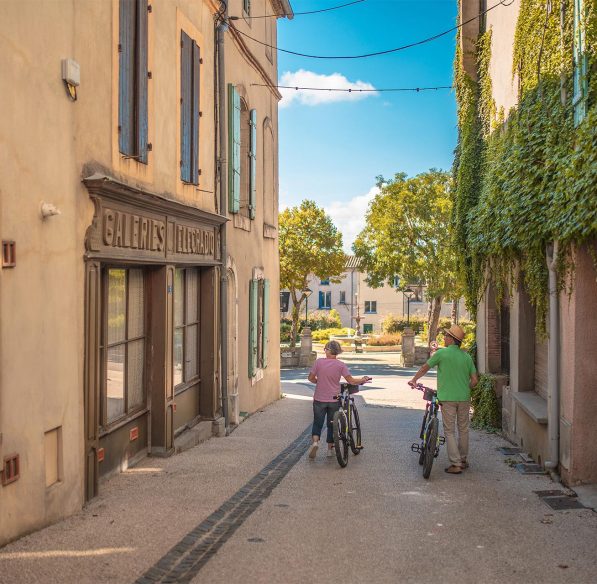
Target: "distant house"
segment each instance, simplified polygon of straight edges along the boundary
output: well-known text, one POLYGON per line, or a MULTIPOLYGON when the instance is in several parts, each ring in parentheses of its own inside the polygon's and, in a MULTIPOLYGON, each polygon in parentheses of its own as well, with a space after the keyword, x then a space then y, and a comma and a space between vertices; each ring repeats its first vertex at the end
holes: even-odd
MULTIPOLYGON (((406 317, 409 308, 407 298, 400 289, 400 283, 396 277, 392 286, 387 284, 379 288, 371 288, 366 281, 366 272, 360 269, 359 258, 349 254, 340 283, 333 283, 328 279, 321 279, 310 274, 307 287, 313 291, 308 300, 307 310, 309 314, 319 310, 338 310, 343 327, 357 328, 357 318, 360 325, 360 333, 381 333, 381 323, 388 314, 406 317)), ((427 315, 428 305, 425 293, 425 286, 411 285, 414 294, 410 301, 410 316, 423 317, 427 315)), ((446 302, 442 307, 441 316, 450 316, 452 309, 452 302, 446 302)), ((288 306, 290 311, 281 313, 281 317, 289 317, 292 306, 288 306)))

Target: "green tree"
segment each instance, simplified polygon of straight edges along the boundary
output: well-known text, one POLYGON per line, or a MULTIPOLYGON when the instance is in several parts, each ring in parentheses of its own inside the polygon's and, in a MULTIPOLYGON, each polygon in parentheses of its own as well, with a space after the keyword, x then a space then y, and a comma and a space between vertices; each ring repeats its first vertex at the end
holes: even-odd
POLYGON ((297 333, 301 306, 306 297, 303 291, 307 286, 307 280, 310 273, 320 278, 328 278, 333 282, 341 281, 339 277, 344 270, 346 257, 342 249, 342 236, 328 215, 312 201, 304 200, 299 206, 287 209, 279 215, 280 280, 280 287, 289 290, 292 301, 292 315, 291 346, 294 346, 297 333))
POLYGON ((431 303, 429 318, 429 342, 436 339, 441 308, 443 299, 457 299, 461 294, 455 276, 455 256, 451 243, 450 227, 452 206, 451 187, 451 178, 449 173, 433 169, 409 179, 404 173, 397 173, 393 180, 386 180, 382 177, 378 177, 380 192, 370 204, 366 217, 366 225, 352 246, 367 272, 367 282, 373 287, 381 286, 386 282, 391 285, 394 277, 398 276, 405 286, 411 283, 425 283, 431 303))

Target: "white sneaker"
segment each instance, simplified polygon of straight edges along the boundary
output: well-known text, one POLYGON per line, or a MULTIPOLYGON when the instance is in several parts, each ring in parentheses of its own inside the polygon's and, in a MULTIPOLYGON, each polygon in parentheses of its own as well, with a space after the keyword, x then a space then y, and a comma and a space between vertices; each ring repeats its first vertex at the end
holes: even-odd
POLYGON ((326 457, 333 457, 335 453, 333 448, 328 448, 327 450, 326 457))
POLYGON ((308 453, 308 457, 313 460, 316 456, 319 445, 318 441, 314 442, 313 442, 309 448, 308 453))

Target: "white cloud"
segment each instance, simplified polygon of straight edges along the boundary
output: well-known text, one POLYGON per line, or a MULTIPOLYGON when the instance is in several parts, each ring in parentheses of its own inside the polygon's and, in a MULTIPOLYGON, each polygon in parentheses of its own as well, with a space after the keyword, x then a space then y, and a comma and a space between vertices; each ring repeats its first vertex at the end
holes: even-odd
MULTIPOLYGON (((360 89, 375 90, 374 86, 369 83, 361 81, 350 82, 343 74, 335 73, 328 75, 324 75, 301 69, 295 72, 286 72, 280 77, 279 86, 343 89, 360 89)), ((376 91, 360 92, 315 91, 288 89, 279 89, 283 97, 280 103, 280 107, 286 107, 295 101, 299 104, 313 106, 333 102, 362 100, 369 96, 378 95, 376 91)))
POLYGON ((369 204, 379 192, 378 187, 374 186, 364 195, 356 196, 348 201, 335 201, 325 207, 325 211, 331 218, 343 236, 344 251, 347 253, 352 253, 351 246, 359 232, 365 227, 365 218, 367 210, 369 204))

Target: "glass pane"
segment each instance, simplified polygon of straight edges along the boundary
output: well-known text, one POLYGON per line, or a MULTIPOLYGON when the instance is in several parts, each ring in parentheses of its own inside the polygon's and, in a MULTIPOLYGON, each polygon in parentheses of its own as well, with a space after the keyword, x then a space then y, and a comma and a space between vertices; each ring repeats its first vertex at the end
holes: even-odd
POLYGON ((129 300, 128 311, 128 339, 133 338, 144 335, 144 288, 143 271, 138 269, 129 270, 128 289, 129 300))
POLYGON ((122 269, 111 269, 108 273, 108 343, 112 343, 125 340, 125 322, 126 300, 126 270, 122 269))
POLYGON ((107 374, 106 378, 107 404, 107 419, 108 423, 117 419, 123 415, 125 410, 124 399, 124 365, 125 345, 120 345, 107 350, 107 374))
POLYGON ((180 326, 184 324, 183 304, 184 300, 184 271, 181 269, 176 269, 175 274, 174 297, 174 316, 175 326, 180 326))
POLYGON ((174 368, 173 377, 174 375, 173 382, 174 386, 179 385, 183 380, 182 374, 183 358, 183 328, 175 329, 174 334, 174 345, 173 370, 174 368))
POLYGON ((198 325, 192 325, 187 327, 185 333, 186 337, 185 341, 186 347, 185 374, 185 382, 193 378, 197 375, 198 369, 197 365, 198 361, 198 344, 197 340, 198 332, 198 325))
POLYGON ((144 363, 144 340, 139 340, 128 343, 127 366, 127 373, 128 383, 127 387, 128 395, 128 407, 129 411, 145 403, 145 396, 143 379, 144 363))
POLYGON ((198 319, 198 271, 194 269, 192 270, 187 270, 186 274, 187 280, 187 318, 186 323, 196 322, 198 319))

